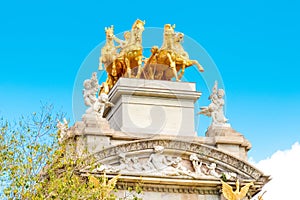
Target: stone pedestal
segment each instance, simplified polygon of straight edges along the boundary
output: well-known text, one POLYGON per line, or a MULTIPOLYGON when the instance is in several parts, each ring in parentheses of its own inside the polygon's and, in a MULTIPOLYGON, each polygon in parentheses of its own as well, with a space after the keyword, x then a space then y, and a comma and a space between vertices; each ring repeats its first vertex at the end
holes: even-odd
POLYGON ((96 152, 100 151, 107 147, 111 146, 111 137, 115 132, 114 130, 110 128, 108 121, 104 118, 101 118, 98 114, 94 113, 91 113, 87 114, 87 113, 82 116, 82 121, 76 122, 74 126, 69 130, 69 135, 74 139, 75 143, 74 148, 75 148, 78 155, 79 155, 83 154, 86 150, 90 153, 92 154, 96 152))
POLYGON ((180 135, 187 136, 196 136, 194 125, 194 103, 200 96, 202 94, 196 91, 195 83, 180 82, 162 81, 154 80, 134 79, 120 78, 111 91, 109 95, 110 101, 116 105, 105 115, 114 131, 115 130, 133 134, 145 133, 150 134, 180 135))
POLYGON ((206 136, 207 137, 213 138, 214 143, 215 147, 216 147, 221 150, 229 153, 241 159, 246 160, 247 160, 247 153, 251 148, 251 143, 247 140, 246 140, 244 136, 236 131, 232 128, 231 128, 230 124, 223 124, 225 125, 215 126, 217 125, 212 125, 207 129, 206 136))
POLYGON ((90 135, 100 135, 98 134, 107 135, 111 135, 114 131, 115 130, 111 129, 106 119, 105 118, 101 118, 99 115, 95 114, 84 114, 82 118, 83 121, 85 125, 84 133, 90 135))
POLYGON ((114 131, 110 128, 108 123, 106 119, 94 114, 84 114, 82 118, 85 125, 84 133, 86 145, 88 152, 92 153, 100 151, 104 148, 109 146, 110 144, 110 137, 114 131))

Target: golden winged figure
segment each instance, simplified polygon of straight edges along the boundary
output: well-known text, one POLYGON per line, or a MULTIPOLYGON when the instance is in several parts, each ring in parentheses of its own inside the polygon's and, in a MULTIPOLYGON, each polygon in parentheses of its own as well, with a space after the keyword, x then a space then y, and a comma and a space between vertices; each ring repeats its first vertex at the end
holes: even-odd
POLYGON ((222 186, 222 193, 227 200, 242 200, 246 195, 251 185, 252 187, 253 183, 254 182, 248 183, 240 189, 239 181, 237 178, 236 185, 236 189, 234 192, 233 189, 230 185, 225 182, 221 180, 222 186))
POLYGON ((99 195, 97 199, 106 200, 111 199, 109 198, 112 191, 113 191, 120 176, 120 174, 116 176, 115 175, 112 179, 108 180, 105 173, 104 174, 102 177, 102 179, 97 178, 92 175, 89 176, 89 180, 91 184, 93 184, 94 187, 93 190, 100 191, 98 194, 99 195))

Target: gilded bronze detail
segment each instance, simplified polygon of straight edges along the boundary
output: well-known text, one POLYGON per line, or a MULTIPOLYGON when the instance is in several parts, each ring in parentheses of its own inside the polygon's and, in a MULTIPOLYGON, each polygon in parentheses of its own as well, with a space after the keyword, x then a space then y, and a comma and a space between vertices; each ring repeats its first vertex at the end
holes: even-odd
POLYGON ((182 45, 184 34, 179 32, 177 33, 174 31, 175 25, 168 24, 164 25, 163 43, 161 47, 153 46, 151 50, 151 55, 148 59, 143 56, 142 36, 144 29, 145 22, 138 19, 133 23, 131 31, 124 32, 124 39, 122 40, 118 38, 114 35, 114 27, 112 26, 105 28, 106 38, 106 42, 101 51, 101 55, 99 59, 99 70, 105 69, 107 73, 107 78, 103 88, 100 92, 108 94, 120 77, 162 80, 170 80, 175 79, 176 81, 180 81, 184 74, 185 68, 196 65, 199 71, 203 72, 204 70, 197 60, 190 60, 188 54, 184 49, 182 45), (118 47, 114 44, 118 42, 118 47))

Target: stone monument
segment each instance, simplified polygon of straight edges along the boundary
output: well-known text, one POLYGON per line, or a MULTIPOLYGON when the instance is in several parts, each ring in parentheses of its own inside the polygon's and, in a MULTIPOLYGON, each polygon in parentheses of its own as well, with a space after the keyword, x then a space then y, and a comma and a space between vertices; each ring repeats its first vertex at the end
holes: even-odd
POLYGON ((85 103, 88 108, 80 121, 66 131, 61 127, 64 139, 70 138, 75 144, 75 150, 80 155, 86 148, 93 157, 87 166, 80 171, 81 175, 90 174, 105 174, 109 177, 120 175, 117 185, 117 195, 123 196, 129 186, 133 187, 138 183, 143 190, 142 199, 166 199, 179 200, 183 199, 198 200, 249 199, 261 191, 263 186, 269 181, 269 177, 247 161, 247 153, 251 147, 250 142, 232 128, 224 115, 223 108, 225 91, 218 88, 217 81, 209 98, 211 102, 209 106, 200 108, 199 113, 213 118, 204 138, 196 135, 194 124, 194 103, 202 94, 196 90, 195 83, 180 82, 186 68, 195 65, 202 73, 203 67, 195 60, 190 60, 188 54, 181 45, 184 33, 176 33, 173 26, 169 24, 164 25, 163 43, 161 47, 153 46, 150 58, 143 59, 142 35, 145 22, 138 19, 133 25, 131 31, 124 34, 124 40, 115 37, 113 26, 105 28, 107 42, 101 50, 99 69, 105 68, 107 73, 107 80, 99 86, 96 72, 83 83, 84 90, 83 95, 85 103), (232 188, 236 188, 237 193, 231 193, 232 188), (116 41, 121 46, 115 46, 116 41))

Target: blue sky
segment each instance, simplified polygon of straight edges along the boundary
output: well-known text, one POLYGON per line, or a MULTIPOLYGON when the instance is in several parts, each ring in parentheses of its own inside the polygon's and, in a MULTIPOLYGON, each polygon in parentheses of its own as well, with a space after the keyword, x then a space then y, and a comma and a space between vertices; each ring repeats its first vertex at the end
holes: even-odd
MULTIPOLYGON (((133 22, 138 18, 146 20, 146 27, 162 27, 167 23, 176 23, 176 30, 181 31, 198 42, 209 54, 218 68, 224 82, 226 93, 226 114, 233 128, 242 133, 252 142, 253 148, 248 154, 256 160, 260 160, 266 158, 279 149, 287 149, 294 143, 300 140, 300 83, 299 79, 300 69, 299 55, 300 51, 299 2, 295 1, 190 1, 175 2, 169 1, 132 1, 128 4, 124 1, 13 1, 0 1, 0 93, 0 114, 9 119, 38 110, 40 99, 44 102, 51 102, 57 107, 67 112, 72 120, 72 98, 73 88, 77 73, 83 61, 95 47, 106 39, 102 28, 114 24, 116 33, 128 30, 133 22)), ((207 126, 207 119, 200 117, 200 127, 203 120, 203 131, 207 126)), ((206 99, 209 95, 206 88, 200 89, 204 93, 201 98, 206 99)), ((97 70, 98 62, 92 66, 97 70)), ((199 136, 205 133, 199 130, 199 136)))

